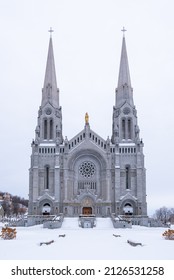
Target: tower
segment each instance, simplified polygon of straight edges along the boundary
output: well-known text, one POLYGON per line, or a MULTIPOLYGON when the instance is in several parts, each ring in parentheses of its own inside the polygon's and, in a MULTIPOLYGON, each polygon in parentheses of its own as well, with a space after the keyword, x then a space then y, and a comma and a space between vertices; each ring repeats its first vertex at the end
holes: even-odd
POLYGON ((120 64, 118 82, 116 90, 116 101, 113 110, 113 118, 112 141, 116 148, 115 159, 115 213, 119 214, 145 216, 147 215, 146 194, 146 171, 144 165, 143 143, 139 136, 140 131, 137 119, 137 112, 134 104, 133 95, 133 91, 131 83, 128 60, 125 37, 123 33, 122 46, 120 64))
POLYGON ((60 212, 60 168, 59 163, 60 159, 59 150, 59 145, 63 142, 62 131, 62 115, 61 108, 59 104, 59 90, 57 87, 56 75, 54 59, 52 37, 50 36, 44 83, 42 91, 42 99, 38 114, 37 124, 35 132, 35 140, 33 140, 32 145, 31 166, 30 171, 29 194, 29 214, 35 215, 36 214, 54 214, 60 212))

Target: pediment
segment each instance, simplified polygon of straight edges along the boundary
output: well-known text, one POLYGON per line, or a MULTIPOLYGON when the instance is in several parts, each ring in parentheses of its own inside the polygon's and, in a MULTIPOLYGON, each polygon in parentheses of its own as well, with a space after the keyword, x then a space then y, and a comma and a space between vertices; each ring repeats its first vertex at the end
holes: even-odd
POLYGON ((137 200, 138 199, 129 192, 125 195, 120 197, 120 201, 128 200, 132 200, 136 202, 137 200))
POLYGON ((86 127, 78 134, 70 140, 69 140, 67 144, 69 145, 69 152, 74 151, 80 148, 81 149, 95 149, 97 148, 103 151, 106 151, 107 145, 110 145, 110 140, 105 140, 96 133, 90 129, 89 124, 88 126, 84 126, 86 127))
POLYGON ((47 199, 53 201, 55 200, 54 197, 53 197, 47 192, 45 192, 42 196, 38 197, 38 201, 46 200, 47 199))
POLYGON ((73 200, 76 202, 81 202, 85 200, 86 201, 92 201, 93 204, 96 200, 96 195, 89 190, 86 190, 86 191, 76 196, 77 197, 73 200))

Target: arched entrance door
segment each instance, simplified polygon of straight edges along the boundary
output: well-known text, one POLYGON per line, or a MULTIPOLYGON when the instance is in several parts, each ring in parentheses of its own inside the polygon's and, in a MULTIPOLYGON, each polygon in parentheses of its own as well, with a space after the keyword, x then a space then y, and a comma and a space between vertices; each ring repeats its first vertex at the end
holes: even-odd
POLYGON ((45 215, 50 215, 51 209, 51 207, 49 203, 45 203, 42 208, 42 214, 45 215))
POLYGON ((83 207, 82 212, 83 215, 91 215, 92 213, 92 207, 83 207))
POLYGON ((133 213, 133 208, 131 204, 130 203, 126 203, 124 207, 123 208, 124 214, 127 215, 132 215, 133 213))

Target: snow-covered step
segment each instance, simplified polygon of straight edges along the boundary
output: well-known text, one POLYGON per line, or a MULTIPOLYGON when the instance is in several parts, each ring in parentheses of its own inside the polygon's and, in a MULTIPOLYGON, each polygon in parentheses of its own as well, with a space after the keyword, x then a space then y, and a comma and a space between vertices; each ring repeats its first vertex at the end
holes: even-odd
POLYGON ((76 217, 74 218, 64 218, 62 225, 62 228, 65 229, 79 229, 78 220, 78 218, 76 217))
MULTIPOLYGON (((79 218, 77 217, 73 218, 64 218, 61 229, 77 229, 81 228, 79 226, 79 218)), ((113 228, 113 224, 111 220, 111 218, 96 218, 96 227, 94 228, 99 229, 104 229, 113 228)))
POLYGON ((96 218, 96 228, 98 229, 99 228, 104 229, 113 228, 113 224, 111 218, 96 218))

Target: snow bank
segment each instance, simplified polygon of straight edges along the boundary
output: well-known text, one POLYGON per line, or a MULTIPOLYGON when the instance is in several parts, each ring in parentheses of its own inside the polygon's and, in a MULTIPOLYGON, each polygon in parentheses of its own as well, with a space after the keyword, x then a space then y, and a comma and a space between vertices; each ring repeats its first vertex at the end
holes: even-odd
MULTIPOLYGON (((132 229, 114 229, 110 220, 105 218, 97 219, 97 224, 95 228, 84 229, 79 227, 77 218, 66 218, 61 229, 47 229, 40 225, 27 228, 28 227, 17 227, 17 238, 14 240, 6 240, 0 239, 0 260, 16 260, 20 259, 27 260, 74 260, 78 259, 87 260, 144 260, 142 259, 151 260, 151 259, 158 260, 162 259, 169 260, 174 259, 174 241, 166 240, 162 237, 162 233, 166 230, 163 228, 150 228, 137 226, 133 226, 132 229), (133 247, 127 243, 128 239, 133 241, 142 243, 142 246, 133 247), (45 245, 39 246, 40 242, 46 242, 54 239, 55 242, 49 245, 45 245), (64 238, 58 236, 62 234, 66 234, 64 238), (122 236, 116 238, 113 234, 122 236)), ((2 224, 0 226, 1 229, 2 224)))

